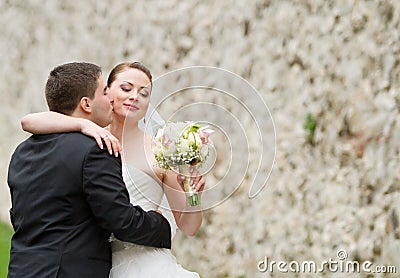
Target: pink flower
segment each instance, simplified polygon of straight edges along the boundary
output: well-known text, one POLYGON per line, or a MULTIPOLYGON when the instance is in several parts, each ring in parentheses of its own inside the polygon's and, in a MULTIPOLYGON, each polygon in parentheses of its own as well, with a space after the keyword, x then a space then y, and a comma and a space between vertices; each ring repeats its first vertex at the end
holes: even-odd
POLYGON ((209 133, 202 131, 201 130, 200 135, 202 143, 202 144, 206 144, 208 143, 208 139, 210 135, 209 133))
POLYGON ((168 135, 163 135, 162 140, 162 144, 165 148, 169 148, 169 146, 172 142, 172 141, 169 137, 168 135))

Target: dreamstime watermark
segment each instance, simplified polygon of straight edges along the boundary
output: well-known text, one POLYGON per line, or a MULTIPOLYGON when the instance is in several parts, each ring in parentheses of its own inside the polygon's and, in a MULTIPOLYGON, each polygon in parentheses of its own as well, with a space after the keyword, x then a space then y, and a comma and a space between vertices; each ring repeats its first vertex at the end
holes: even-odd
POLYGON ((339 273, 372 273, 370 274, 379 273, 397 273, 397 269, 396 266, 386 265, 374 265, 374 263, 370 261, 358 262, 360 261, 347 260, 349 254, 344 250, 339 250, 337 253, 337 259, 330 258, 319 263, 311 260, 309 261, 289 261, 291 262, 270 260, 266 255, 263 260, 262 260, 257 263, 257 268, 259 272, 301 273, 320 273, 324 272, 339 273))

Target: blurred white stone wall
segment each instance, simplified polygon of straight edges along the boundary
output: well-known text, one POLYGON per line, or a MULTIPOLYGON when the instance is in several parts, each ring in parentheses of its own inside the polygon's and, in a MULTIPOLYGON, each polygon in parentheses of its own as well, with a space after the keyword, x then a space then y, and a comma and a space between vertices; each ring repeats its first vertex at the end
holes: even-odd
MULTIPOLYGON (((20 131, 19 120, 27 113, 45 110, 44 83, 51 68, 64 62, 87 61, 101 65, 106 76, 112 66, 122 61, 142 61, 151 68, 156 77, 168 71, 190 66, 203 65, 220 67, 238 74, 249 81, 263 96, 274 118, 277 140, 277 153, 274 168, 267 187, 254 199, 247 199, 247 179, 234 196, 220 206, 206 212, 203 226, 196 237, 190 238, 178 234, 174 242, 174 251, 180 263, 206 277, 268 277, 268 273, 258 274, 257 262, 267 256, 272 260, 337 260, 336 253, 340 248, 349 252, 349 259, 362 261, 369 260, 376 264, 397 265, 400 252, 400 171, 399 156, 400 134, 399 96, 400 56, 399 32, 400 24, 400 3, 393 0, 284 1, 274 0, 232 1, 113 1, 77 1, 0 0, 0 48, 2 52, 0 69, 3 82, 0 88, 2 120, 0 154, 0 213, 3 220, 8 221, 9 196, 6 181, 7 167, 13 148, 28 135, 20 131), (307 144, 304 124, 307 113, 312 113, 317 122, 314 145, 307 144)), ((211 175, 208 182, 215 182, 216 178, 211 175)))

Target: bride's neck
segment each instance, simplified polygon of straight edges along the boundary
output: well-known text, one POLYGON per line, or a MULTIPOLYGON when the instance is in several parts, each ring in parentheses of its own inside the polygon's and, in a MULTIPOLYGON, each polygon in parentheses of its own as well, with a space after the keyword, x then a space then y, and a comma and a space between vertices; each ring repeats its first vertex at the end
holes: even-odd
POLYGON ((142 132, 139 128, 138 126, 138 122, 137 121, 133 121, 122 119, 114 118, 113 122, 110 125, 109 129, 112 134, 122 143, 123 139, 132 138, 130 137, 135 137, 142 132))

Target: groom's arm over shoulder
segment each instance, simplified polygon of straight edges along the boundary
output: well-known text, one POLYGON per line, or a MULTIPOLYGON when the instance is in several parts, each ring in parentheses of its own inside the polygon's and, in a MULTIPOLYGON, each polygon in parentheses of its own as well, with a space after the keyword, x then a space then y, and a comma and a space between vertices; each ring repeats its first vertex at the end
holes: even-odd
POLYGON ((84 189, 87 200, 100 226, 109 231, 114 233, 115 237, 123 241, 131 242, 136 244, 171 249, 171 235, 170 226, 167 220, 160 214, 154 211, 145 212, 138 206, 134 206, 130 203, 128 193, 122 177, 121 159, 109 154, 106 150, 102 150, 94 143, 85 155, 85 159, 83 165, 83 177, 84 189))

